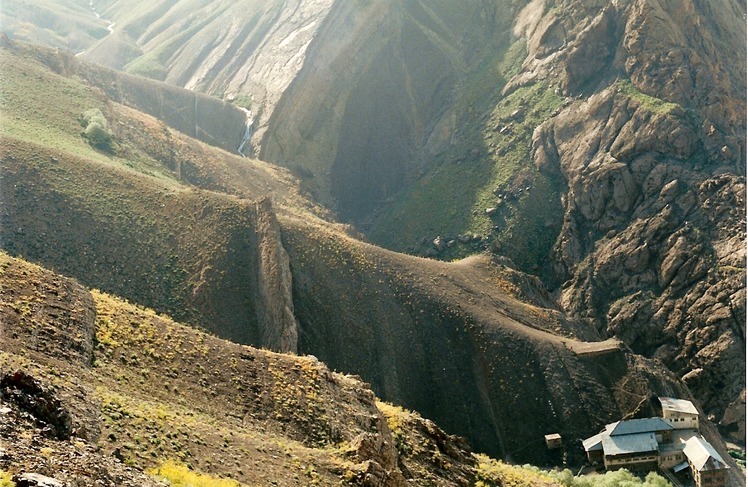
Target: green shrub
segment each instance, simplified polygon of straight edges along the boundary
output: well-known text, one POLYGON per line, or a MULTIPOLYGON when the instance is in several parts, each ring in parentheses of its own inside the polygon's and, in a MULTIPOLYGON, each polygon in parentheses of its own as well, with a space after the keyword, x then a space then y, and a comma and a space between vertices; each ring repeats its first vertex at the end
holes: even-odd
POLYGON ((93 147, 110 152, 112 151, 112 133, 108 126, 108 122, 99 108, 93 108, 83 113, 80 120, 81 124, 84 128, 83 135, 93 147))

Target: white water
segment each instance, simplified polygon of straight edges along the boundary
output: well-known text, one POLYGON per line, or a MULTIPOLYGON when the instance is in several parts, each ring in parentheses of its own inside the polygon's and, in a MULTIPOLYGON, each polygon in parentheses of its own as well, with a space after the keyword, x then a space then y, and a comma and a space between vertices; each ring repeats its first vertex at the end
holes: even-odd
POLYGON ((249 142, 252 136, 253 132, 253 118, 252 111, 248 109, 241 107, 237 107, 245 112, 246 117, 246 121, 245 130, 242 141, 240 145, 237 150, 243 157, 247 157, 246 156, 243 151, 247 142, 249 142))
MULTIPOLYGON (((113 33, 114 27, 116 23, 105 19, 103 19, 106 23, 108 32, 107 37, 113 33)), ((96 7, 94 5, 93 0, 89 0, 89 7, 90 9, 97 19, 101 19, 101 15, 96 11, 96 7)), ((83 55, 86 51, 85 50, 75 54, 76 57, 83 55)))

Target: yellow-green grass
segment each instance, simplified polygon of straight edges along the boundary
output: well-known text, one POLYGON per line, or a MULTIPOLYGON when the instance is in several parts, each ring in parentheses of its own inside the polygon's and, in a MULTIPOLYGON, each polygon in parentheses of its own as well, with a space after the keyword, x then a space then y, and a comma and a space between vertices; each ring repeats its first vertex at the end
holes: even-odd
POLYGON ((160 480, 167 480, 172 487, 240 487, 244 485, 235 480, 219 478, 209 475, 193 471, 183 464, 173 460, 167 460, 157 467, 146 472, 160 480))

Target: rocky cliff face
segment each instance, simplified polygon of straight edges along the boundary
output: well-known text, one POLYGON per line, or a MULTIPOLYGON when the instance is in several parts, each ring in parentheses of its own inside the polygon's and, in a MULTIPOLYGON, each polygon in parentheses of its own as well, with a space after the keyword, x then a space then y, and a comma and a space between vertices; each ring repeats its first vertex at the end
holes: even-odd
MULTIPOLYGON (((565 93, 583 97, 534 131, 533 157, 541 171, 562 177, 567 187, 563 199, 564 223, 552 252, 556 278, 561 282, 560 303, 573 315, 591 322, 603 333, 623 339, 638 352, 661 360, 684 379, 709 413, 719 422, 728 408, 741 404, 744 396, 745 334, 745 98, 745 70, 740 63, 721 63, 718 59, 738 58, 745 47, 744 5, 733 3, 635 1, 612 4, 568 4, 544 15, 529 29, 531 52, 517 83, 540 77, 556 80, 565 93), (551 48, 553 32, 564 32, 564 44, 551 48)), ((724 432, 744 430, 741 422, 725 417, 724 432)))
POLYGON ((294 353, 298 352, 298 323, 294 313, 292 290, 293 277, 290 267, 290 259, 282 243, 281 228, 269 198, 265 198, 255 204, 255 250, 257 257, 256 273, 257 277, 254 289, 257 314, 257 323, 260 330, 260 345, 271 350, 294 353))

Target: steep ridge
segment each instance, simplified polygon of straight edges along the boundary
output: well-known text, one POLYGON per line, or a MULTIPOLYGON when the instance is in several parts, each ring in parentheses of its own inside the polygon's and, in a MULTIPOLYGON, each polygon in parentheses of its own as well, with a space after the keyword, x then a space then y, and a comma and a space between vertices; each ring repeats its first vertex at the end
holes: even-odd
POLYGON ((46 70, 42 64, 6 49, 2 51, 19 68, 4 77, 2 167, 2 248, 70 274, 88 284, 185 319, 236 342, 293 350, 296 332, 296 350, 322 357, 334 368, 362 375, 383 398, 404 404, 443 424, 448 433, 465 435, 475 448, 519 461, 553 462, 542 441, 544 433, 561 431, 572 458, 581 458, 578 439, 621 417, 648 413, 649 397, 659 393, 690 398, 687 389, 662 366, 632 354, 625 346, 599 342, 598 331, 582 322, 566 319, 535 281, 480 257, 457 263, 443 263, 390 252, 351 238, 345 226, 327 222, 314 214, 317 210, 297 194, 295 183, 285 172, 193 141, 145 115, 106 100, 100 91, 46 70), (115 154, 92 149, 81 136, 77 116, 92 106, 102 106, 115 130, 115 154), (19 79, 38 79, 54 93, 70 93, 70 100, 61 96, 44 125, 36 125, 30 114, 45 102, 47 92, 19 83, 19 79), (275 211, 262 198, 273 197, 275 211), (536 420, 523 423, 527 413, 536 420))
POLYGON ((271 237, 269 222, 263 229, 254 224, 262 219, 262 206, 255 205, 254 197, 272 196, 303 211, 307 204, 297 194, 289 175, 256 162, 250 162, 190 139, 147 116, 111 102, 98 90, 58 75, 22 51, 2 49, 3 61, 16 66, 15 72, 3 71, 2 150, 3 169, 0 182, 3 211, 0 221, 3 231, 0 239, 5 250, 40 261, 60 271, 75 275, 88 285, 124 296, 197 325, 204 324, 239 342, 261 344, 258 323, 273 303, 266 297, 254 294, 259 279, 273 280, 273 253, 263 258, 266 274, 261 277, 258 253, 249 251, 271 237), (95 150, 86 143, 77 120, 81 112, 92 107, 103 107, 113 129, 116 155, 95 150), (231 181, 243 181, 239 195, 251 198, 243 199, 215 192, 232 185, 231 181), (58 93, 56 111, 48 108, 49 93, 58 93), (29 114, 43 111, 52 112, 43 120, 36 120, 29 114), (29 78, 41 80, 34 89, 27 84, 29 78), (59 93, 70 93, 69 98, 59 97, 59 93))

